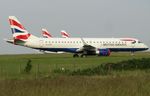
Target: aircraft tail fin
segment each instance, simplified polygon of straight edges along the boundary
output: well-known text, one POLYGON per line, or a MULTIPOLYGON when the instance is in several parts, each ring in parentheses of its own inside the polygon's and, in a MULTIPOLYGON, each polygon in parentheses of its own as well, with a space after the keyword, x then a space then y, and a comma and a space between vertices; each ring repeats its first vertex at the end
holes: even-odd
POLYGON ((48 30, 43 28, 42 31, 42 36, 45 38, 52 38, 52 35, 47 31, 48 30))
POLYGON ((13 36, 14 41, 18 40, 21 41, 26 41, 30 38, 36 38, 38 37, 34 36, 28 32, 25 28, 19 21, 15 16, 9 16, 9 21, 11 29, 13 36))
POLYGON ((65 30, 61 30, 61 34, 63 38, 69 38, 70 36, 65 30))

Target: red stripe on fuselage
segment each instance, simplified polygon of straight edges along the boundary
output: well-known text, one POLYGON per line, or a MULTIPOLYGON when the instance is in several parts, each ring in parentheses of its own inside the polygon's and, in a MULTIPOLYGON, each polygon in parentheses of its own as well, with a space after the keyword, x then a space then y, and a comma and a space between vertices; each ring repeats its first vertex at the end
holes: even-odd
POLYGON ((134 41, 136 40, 130 39, 121 39, 121 41, 134 41))

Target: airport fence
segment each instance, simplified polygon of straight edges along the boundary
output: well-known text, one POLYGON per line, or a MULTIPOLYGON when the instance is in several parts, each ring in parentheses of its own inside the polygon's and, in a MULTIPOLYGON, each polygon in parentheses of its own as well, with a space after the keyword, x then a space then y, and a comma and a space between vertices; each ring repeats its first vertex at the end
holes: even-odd
POLYGON ((67 70, 71 71, 75 71, 81 69, 85 69, 91 67, 96 67, 92 64, 88 65, 84 64, 85 65, 80 65, 76 63, 68 64, 62 64, 64 63, 60 64, 51 64, 47 63, 47 64, 36 63, 36 64, 31 62, 33 61, 29 60, 24 61, 26 62, 15 63, 11 62, 13 63, 6 64, 0 63, 0 79, 7 79, 11 78, 9 79, 15 78, 13 79, 18 78, 35 78, 46 77, 53 76, 59 74, 55 71, 67 71, 67 70))
POLYGON ((115 63, 111 63, 95 64, 90 64, 82 63, 84 64, 79 64, 76 62, 70 63, 72 64, 60 63, 41 63, 35 62, 29 59, 25 60, 22 62, 19 61, 19 59, 17 63, 10 62, 8 63, 0 63, 0 79, 10 78, 38 78, 49 77, 57 75, 78 75, 101 75, 111 73, 116 71, 117 72, 126 71, 126 70, 130 71, 139 70, 145 70, 145 72, 149 72, 150 70, 150 58, 142 58, 140 59, 133 59, 119 62, 115 63))

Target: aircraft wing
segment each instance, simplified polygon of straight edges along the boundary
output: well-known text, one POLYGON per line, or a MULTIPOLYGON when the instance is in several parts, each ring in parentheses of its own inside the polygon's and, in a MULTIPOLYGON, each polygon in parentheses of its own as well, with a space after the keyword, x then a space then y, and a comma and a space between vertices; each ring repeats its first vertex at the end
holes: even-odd
POLYGON ((77 50, 77 52, 85 54, 90 53, 95 53, 97 48, 93 46, 86 43, 83 39, 82 37, 81 40, 83 44, 83 46, 77 50))
POLYGON ((77 50, 78 53, 82 53, 82 55, 80 56, 87 55, 94 55, 105 56, 109 56, 110 54, 110 50, 107 48, 102 48, 100 49, 86 43, 83 39, 82 37, 81 40, 83 42, 83 46, 77 50))

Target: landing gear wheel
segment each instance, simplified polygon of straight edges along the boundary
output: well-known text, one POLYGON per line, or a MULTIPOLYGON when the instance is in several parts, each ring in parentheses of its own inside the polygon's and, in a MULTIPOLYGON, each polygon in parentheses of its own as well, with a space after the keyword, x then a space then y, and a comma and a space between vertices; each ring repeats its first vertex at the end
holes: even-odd
POLYGON ((74 57, 79 57, 79 55, 78 54, 74 54, 73 57, 76 58, 74 57))
POLYGON ((134 51, 132 51, 131 54, 131 56, 134 56, 134 51))
POLYGON ((82 53, 80 57, 83 58, 84 55, 82 53))
POLYGON ((81 56, 81 58, 86 57, 88 57, 84 54, 81 54, 80 58, 81 56))

